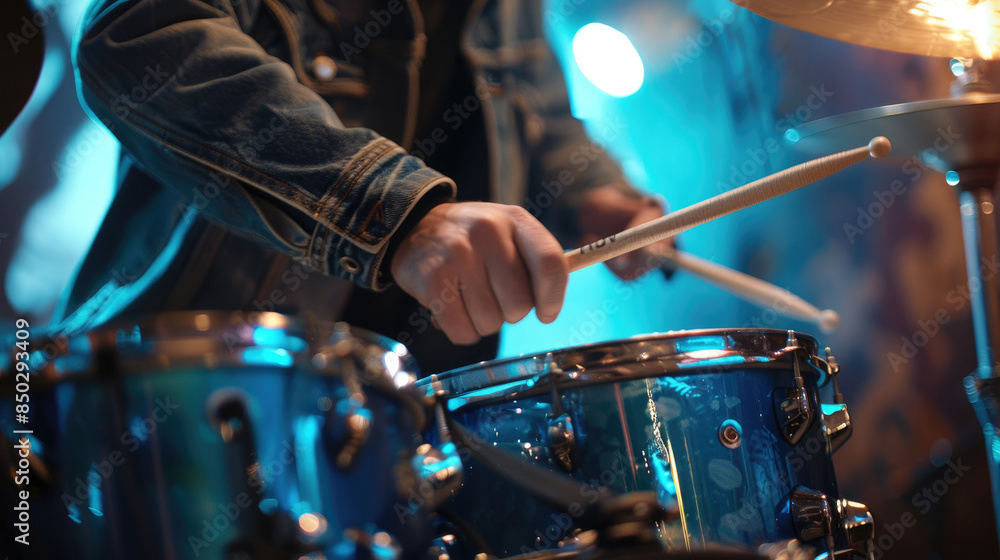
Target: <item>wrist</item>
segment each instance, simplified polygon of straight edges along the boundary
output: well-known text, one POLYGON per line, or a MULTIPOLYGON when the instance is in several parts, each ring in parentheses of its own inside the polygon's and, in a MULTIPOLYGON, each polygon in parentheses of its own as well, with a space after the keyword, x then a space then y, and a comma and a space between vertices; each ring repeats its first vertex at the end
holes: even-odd
POLYGON ((631 190, 624 190, 613 185, 609 185, 596 188, 587 193, 583 200, 578 213, 579 230, 584 237, 593 236, 601 238, 618 233, 634 225, 637 217, 656 217, 663 214, 664 206, 659 199, 631 190))
POLYGON ((434 208, 443 204, 455 202, 455 198, 449 194, 443 193, 436 196, 426 196, 420 199, 412 209, 390 238, 388 246, 382 264, 381 270, 385 278, 395 281, 392 275, 392 263, 397 252, 403 242, 421 220, 434 208))

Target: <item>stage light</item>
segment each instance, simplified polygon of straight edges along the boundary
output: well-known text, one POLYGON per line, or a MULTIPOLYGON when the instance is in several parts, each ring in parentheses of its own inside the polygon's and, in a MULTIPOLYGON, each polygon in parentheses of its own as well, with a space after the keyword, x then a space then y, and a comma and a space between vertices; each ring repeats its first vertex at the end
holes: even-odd
POLYGON ((607 94, 617 97, 626 97, 632 95, 641 87, 644 77, 643 63, 638 53, 626 35, 611 27, 600 23, 591 23, 578 30, 572 41, 572 48, 575 60, 583 75, 596 86, 607 94))

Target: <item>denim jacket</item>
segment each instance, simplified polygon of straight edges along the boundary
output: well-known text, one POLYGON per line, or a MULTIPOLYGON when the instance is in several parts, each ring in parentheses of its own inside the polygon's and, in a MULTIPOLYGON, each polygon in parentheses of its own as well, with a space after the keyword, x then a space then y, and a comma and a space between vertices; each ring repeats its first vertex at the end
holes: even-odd
MULTIPOLYGON (((80 328, 121 311, 184 308, 251 307, 276 287, 286 286, 288 267, 301 266, 313 287, 303 292, 305 305, 315 304, 315 290, 348 294, 347 284, 380 291, 391 283, 385 258, 393 236, 415 208, 427 208, 456 194, 456 184, 408 153, 414 140, 419 78, 426 40, 417 0, 95 0, 85 17, 75 56, 81 97, 89 111, 121 141, 125 155, 120 190, 91 249, 54 319, 80 328), (186 285, 203 282, 197 298, 186 285), (242 278, 252 287, 242 291, 235 288, 242 278)), ((462 53, 471 67, 486 122, 491 200, 515 205, 530 201, 548 226, 571 241, 576 231, 570 211, 589 187, 613 184, 631 193, 616 166, 602 152, 579 168, 570 166, 571 154, 590 144, 580 123, 572 117, 561 71, 544 38, 540 3, 511 0, 474 0, 462 32, 462 53)))

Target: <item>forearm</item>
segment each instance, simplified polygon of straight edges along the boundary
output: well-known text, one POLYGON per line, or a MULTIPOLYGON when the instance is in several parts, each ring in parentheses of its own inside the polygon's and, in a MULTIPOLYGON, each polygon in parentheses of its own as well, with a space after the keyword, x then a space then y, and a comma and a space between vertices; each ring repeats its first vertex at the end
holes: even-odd
POLYGON ((114 5, 113 9, 90 19, 79 46, 77 61, 83 98, 95 116, 109 128, 144 167, 165 184, 193 197, 215 176, 228 186, 202 211, 231 227, 278 239, 281 248, 322 271, 344 277, 368 287, 381 287, 378 273, 391 236, 419 200, 428 195, 444 198, 453 193, 453 183, 367 128, 345 128, 326 100, 299 82, 291 66, 267 54, 242 28, 258 9, 254 2, 239 2, 241 21, 215 7, 231 8, 226 2, 186 0, 138 0, 114 5), (303 235, 279 235, 291 225, 300 227, 303 235), (275 208, 281 213, 282 228, 273 227, 275 208), (340 265, 346 256, 359 267, 340 265))

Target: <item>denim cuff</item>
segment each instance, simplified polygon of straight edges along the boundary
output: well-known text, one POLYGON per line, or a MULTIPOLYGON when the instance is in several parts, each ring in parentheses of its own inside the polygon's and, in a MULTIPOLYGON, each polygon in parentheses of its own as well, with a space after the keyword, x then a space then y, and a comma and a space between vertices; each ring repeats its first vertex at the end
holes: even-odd
POLYGON ((380 291, 390 287, 391 281, 384 271, 383 261, 390 246, 390 240, 421 200, 429 196, 443 201, 457 194, 455 183, 451 179, 426 166, 418 159, 408 155, 401 147, 384 138, 377 138, 360 151, 346 167, 335 183, 319 201, 314 216, 317 221, 308 249, 308 264, 313 268, 350 281, 364 288, 380 291))

